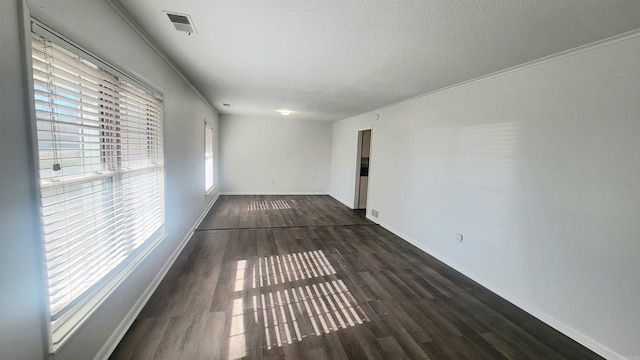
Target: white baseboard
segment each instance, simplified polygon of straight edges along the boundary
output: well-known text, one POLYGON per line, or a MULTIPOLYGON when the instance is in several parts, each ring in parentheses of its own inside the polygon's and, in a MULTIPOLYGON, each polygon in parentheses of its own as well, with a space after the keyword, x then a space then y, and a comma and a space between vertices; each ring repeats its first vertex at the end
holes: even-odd
POLYGON ((329 193, 330 196, 336 200, 340 202, 348 207, 353 210, 354 209, 354 205, 352 202, 351 204, 340 197, 334 193, 329 193))
POLYGON ((621 355, 590 337, 571 327, 560 320, 546 313, 533 305, 514 296, 498 286, 497 286, 438 252, 420 243, 412 237, 377 219, 377 218, 366 217, 373 221, 419 249, 430 255, 471 279, 487 289, 560 332, 591 350, 604 358, 614 360, 622 360, 629 359, 629 357, 621 355))
POLYGON ((230 195, 234 196, 236 195, 257 196, 262 195, 271 196, 275 196, 298 195, 330 195, 325 192, 222 192, 221 195, 230 195))
POLYGON ((195 231, 203 220, 219 197, 221 193, 217 193, 194 224, 183 238, 180 243, 167 260, 158 273, 133 306, 122 321, 109 338, 94 358, 94 360, 107 360, 124 336, 159 285, 162 280, 176 260, 184 248, 191 239, 195 231))

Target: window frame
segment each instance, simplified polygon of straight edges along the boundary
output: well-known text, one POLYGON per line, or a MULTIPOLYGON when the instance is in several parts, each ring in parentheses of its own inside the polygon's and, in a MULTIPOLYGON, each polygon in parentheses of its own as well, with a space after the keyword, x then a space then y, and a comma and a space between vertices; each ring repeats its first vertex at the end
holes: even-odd
POLYGON ((214 128, 210 124, 205 121, 204 126, 204 151, 205 167, 204 165, 205 173, 205 195, 209 195, 215 188, 215 153, 214 128), (207 135, 208 130, 210 133, 208 141, 207 140, 208 136, 207 135), (208 183, 209 175, 211 180, 210 184, 208 183), (208 154, 210 149, 210 155, 208 154))
MULTIPOLYGON (((55 355, 91 316, 128 277, 137 267, 166 237, 166 177, 164 143, 164 122, 165 104, 163 94, 149 85, 122 71, 36 19, 26 16, 28 26, 25 25, 23 37, 26 63, 25 70, 29 103, 29 117, 31 137, 31 144, 34 173, 31 182, 34 187, 34 199, 37 203, 35 212, 40 225, 37 232, 39 236, 38 241, 41 248, 41 264, 44 323, 49 355, 55 355), (74 309, 63 314, 59 318, 66 317, 63 324, 54 329, 52 325, 53 321, 49 301, 49 292, 46 255, 44 246, 45 236, 43 225, 42 200, 42 186, 39 169, 40 155, 37 126, 36 93, 34 86, 34 70, 32 58, 31 41, 32 33, 40 36, 93 64, 102 70, 118 78, 126 81, 160 100, 159 110, 161 114, 159 121, 161 128, 159 133, 160 149, 156 159, 160 169, 159 180, 161 184, 159 194, 162 199, 160 225, 154 233, 141 242, 139 246, 105 276, 93 285, 70 305, 74 309)), ((108 171, 101 174, 96 174, 96 179, 112 176, 108 171)), ((73 179, 81 182, 86 179, 73 179)))

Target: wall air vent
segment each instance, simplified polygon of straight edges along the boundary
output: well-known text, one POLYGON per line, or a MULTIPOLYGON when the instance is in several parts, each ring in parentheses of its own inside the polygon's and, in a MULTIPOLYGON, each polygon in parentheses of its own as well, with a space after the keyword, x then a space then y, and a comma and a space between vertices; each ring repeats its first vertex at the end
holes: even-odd
POLYGON ((167 15, 177 31, 187 32, 189 35, 193 33, 197 33, 195 27, 191 18, 189 15, 176 13, 166 12, 167 15))

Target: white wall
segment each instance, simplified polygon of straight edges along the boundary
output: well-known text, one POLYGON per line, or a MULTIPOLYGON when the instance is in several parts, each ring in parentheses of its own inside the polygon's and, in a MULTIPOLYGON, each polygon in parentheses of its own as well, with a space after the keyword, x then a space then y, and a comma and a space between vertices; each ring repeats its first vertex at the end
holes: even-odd
MULTIPOLYGON (((212 123, 218 135, 217 115, 137 34, 104 0, 72 0, 62 1, 28 0, 29 8, 33 16, 97 55, 154 87, 164 94, 165 113, 166 223, 167 237, 120 287, 109 298, 84 325, 79 333, 62 348, 56 359, 92 359, 110 341, 116 340, 114 333, 130 313, 174 253, 181 246, 189 231, 217 194, 214 190, 208 197, 204 191, 204 118, 212 123)), ((0 249, 0 359, 40 359, 44 357, 43 315, 42 301, 45 291, 41 277, 41 248, 38 237, 37 201, 33 194, 31 146, 27 130, 29 122, 23 73, 22 46, 19 40, 22 29, 19 25, 18 0, 4 1, 0 13, 1 64, 0 113, 2 117, 0 127, 0 249)))
POLYGON ((333 132, 331 195, 344 202, 352 202, 354 194, 357 130, 372 125, 372 144, 369 207, 380 211, 378 222, 586 345, 608 357, 640 356, 640 280, 640 160, 640 37, 636 36, 544 61, 334 123, 333 132), (465 235, 462 244, 455 240, 456 231, 465 235))
POLYGON ((44 339, 42 310, 43 298, 41 270, 41 248, 33 230, 39 225, 32 204, 35 199, 31 186, 36 182, 29 182, 28 178, 32 171, 32 163, 28 143, 28 132, 23 71, 21 36, 19 21, 22 15, 18 8, 18 1, 7 1, 2 4, 0 15, 0 77, 2 81, 0 87, 0 359, 41 359, 44 355, 44 339))
POLYGON ((299 193, 310 194, 314 193, 327 194, 329 189, 332 123, 321 122, 286 120, 245 116, 222 115, 220 120, 221 134, 220 150, 222 159, 221 168, 223 192, 227 193, 242 194, 294 194, 299 193))

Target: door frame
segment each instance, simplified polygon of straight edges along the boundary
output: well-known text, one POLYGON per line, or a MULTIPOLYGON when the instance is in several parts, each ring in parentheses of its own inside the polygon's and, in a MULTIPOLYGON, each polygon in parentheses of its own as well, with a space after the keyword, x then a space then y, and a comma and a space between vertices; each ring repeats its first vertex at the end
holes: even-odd
POLYGON ((373 137, 373 131, 372 126, 357 129, 357 143, 356 160, 355 173, 354 190, 353 209, 359 209, 360 189, 360 171, 362 151, 362 139, 364 131, 371 131, 371 134, 369 146, 369 167, 366 204, 365 211, 369 204, 370 193, 371 164, 373 137))

